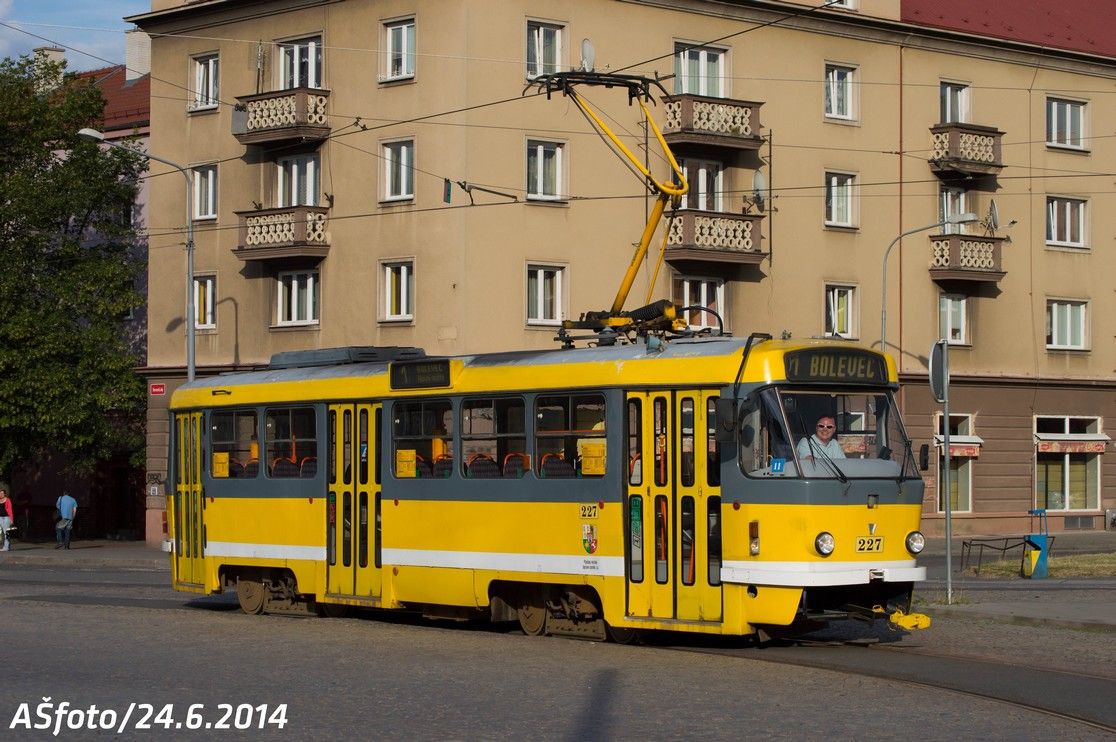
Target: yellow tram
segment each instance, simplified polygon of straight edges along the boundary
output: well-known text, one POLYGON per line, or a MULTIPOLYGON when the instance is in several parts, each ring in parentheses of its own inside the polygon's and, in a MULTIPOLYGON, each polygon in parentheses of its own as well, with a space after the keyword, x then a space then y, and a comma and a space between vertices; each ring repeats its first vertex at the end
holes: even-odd
POLYGON ((856 614, 886 615, 907 628, 926 624, 925 617, 908 615, 912 585, 926 574, 915 559, 924 542, 919 527, 923 488, 894 400, 896 370, 888 356, 838 341, 779 341, 755 335, 747 339, 702 336, 662 343, 653 335, 628 345, 432 358, 413 348, 353 348, 279 354, 267 370, 201 379, 173 394, 172 479, 168 506, 174 587, 203 594, 235 589, 245 612, 334 610, 341 605, 407 609, 439 616, 518 620, 525 632, 626 639, 636 632, 655 629, 743 635, 856 614), (808 436, 819 418, 833 419, 840 454, 815 449, 808 436))

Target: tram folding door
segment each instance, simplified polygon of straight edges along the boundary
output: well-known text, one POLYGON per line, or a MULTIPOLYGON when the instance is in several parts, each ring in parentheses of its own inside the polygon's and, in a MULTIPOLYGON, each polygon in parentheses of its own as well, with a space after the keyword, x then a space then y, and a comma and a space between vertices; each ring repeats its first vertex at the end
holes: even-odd
POLYGON ((711 450, 715 461, 715 444, 707 432, 712 392, 698 391, 629 393, 627 400, 628 451, 629 469, 627 506, 627 563, 628 596, 627 615, 633 618, 672 619, 708 621, 721 621, 720 554, 720 491, 709 463, 711 450))
POLYGON ((175 486, 169 505, 174 550, 172 562, 173 568, 173 581, 176 588, 200 592, 204 590, 204 568, 205 528, 204 521, 205 499, 201 481, 201 450, 202 412, 191 412, 175 415, 175 486))
POLYGON ((381 475, 378 439, 382 413, 380 404, 345 404, 329 406, 328 498, 326 511, 327 577, 328 594, 367 598, 380 596, 381 590, 379 535, 381 493, 380 488, 381 475))

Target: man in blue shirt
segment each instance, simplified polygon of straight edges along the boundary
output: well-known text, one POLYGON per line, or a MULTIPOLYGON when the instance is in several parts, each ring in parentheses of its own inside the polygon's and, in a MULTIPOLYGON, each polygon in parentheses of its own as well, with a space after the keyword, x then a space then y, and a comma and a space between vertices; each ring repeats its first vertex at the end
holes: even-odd
POLYGON ((56 501, 56 507, 60 515, 60 519, 56 525, 56 549, 70 549, 70 541, 73 522, 77 512, 77 501, 65 491, 56 501))

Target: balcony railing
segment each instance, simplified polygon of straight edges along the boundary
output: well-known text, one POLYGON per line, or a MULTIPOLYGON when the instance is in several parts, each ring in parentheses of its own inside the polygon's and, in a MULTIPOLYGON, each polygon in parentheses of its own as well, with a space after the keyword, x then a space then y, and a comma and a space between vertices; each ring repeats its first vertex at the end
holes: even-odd
POLYGON ((240 220, 238 246, 233 253, 242 260, 266 260, 296 257, 322 258, 329 252, 328 208, 315 206, 297 206, 236 212, 240 220))
POLYGON ((329 136, 331 129, 328 114, 328 90, 312 88, 295 88, 265 93, 237 97, 238 103, 233 118, 233 133, 239 142, 246 145, 268 145, 300 141, 319 141, 329 136))
POLYGON ((678 210, 670 221, 665 256, 668 262, 690 261, 743 264, 758 264, 767 255, 761 251, 761 239, 760 224, 764 216, 752 214, 735 214, 694 210, 678 210))
POLYGON ((1003 169, 1001 144, 1003 133, 992 127, 958 123, 947 123, 931 127, 931 153, 929 163, 932 170, 939 174, 994 175, 1003 169))
POLYGON ((664 106, 662 131, 668 144, 690 144, 709 145, 742 150, 758 150, 763 142, 759 134, 760 127, 759 110, 762 103, 684 94, 663 97, 664 106))
POLYGON ((950 235, 935 235, 930 238, 931 246, 930 274, 933 280, 952 280, 986 282, 998 282, 1006 275, 1002 268, 1001 247, 1006 238, 958 234, 950 235))

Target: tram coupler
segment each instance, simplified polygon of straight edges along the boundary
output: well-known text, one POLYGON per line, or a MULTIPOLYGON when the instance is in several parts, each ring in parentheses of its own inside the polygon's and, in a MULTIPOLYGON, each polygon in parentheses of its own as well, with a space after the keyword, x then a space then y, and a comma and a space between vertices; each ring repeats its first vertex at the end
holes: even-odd
POLYGON ((906 613, 899 609, 895 609, 892 613, 887 613, 886 609, 881 606, 877 605, 872 609, 874 613, 881 615, 885 615, 890 623, 899 628, 911 631, 928 628, 931 626, 932 622, 930 617, 924 614, 918 613, 906 613))

